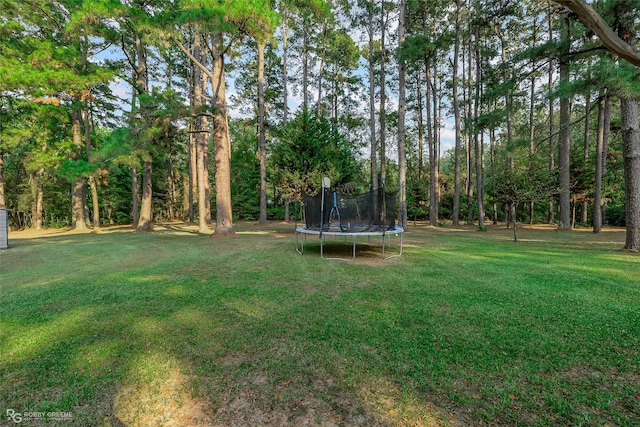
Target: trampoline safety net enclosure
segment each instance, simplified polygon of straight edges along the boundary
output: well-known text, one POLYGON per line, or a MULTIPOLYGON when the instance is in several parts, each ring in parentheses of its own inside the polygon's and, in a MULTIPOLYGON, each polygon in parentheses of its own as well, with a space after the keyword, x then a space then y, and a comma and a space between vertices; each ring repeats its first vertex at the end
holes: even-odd
POLYGON ((316 196, 303 196, 305 227, 296 227, 296 248, 301 255, 304 250, 304 245, 307 235, 317 235, 320 239, 321 258, 328 259, 351 260, 355 259, 356 237, 368 236, 369 240, 372 236, 382 236, 382 258, 389 258, 400 255, 402 250, 402 234, 405 230, 395 225, 397 192, 387 193, 381 188, 357 196, 339 194, 328 190, 323 183, 322 192, 316 196), (344 236, 346 241, 350 238, 353 246, 351 259, 337 258, 325 258, 324 253, 325 236, 344 236), (385 257, 385 246, 389 246, 389 236, 400 235, 400 254, 385 257), (303 241, 299 242, 298 234, 303 234, 303 241))

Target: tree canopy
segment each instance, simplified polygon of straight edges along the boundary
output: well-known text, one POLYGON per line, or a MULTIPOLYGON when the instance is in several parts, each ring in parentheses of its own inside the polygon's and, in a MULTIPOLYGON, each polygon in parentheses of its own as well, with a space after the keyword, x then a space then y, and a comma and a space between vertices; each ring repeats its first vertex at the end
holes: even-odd
POLYGON ((0 206, 9 207, 11 225, 19 228, 70 224, 80 228, 93 212, 93 227, 129 221, 147 230, 155 220, 198 219, 202 233, 215 218, 216 234, 233 234, 233 218, 283 218, 298 188, 312 193, 324 174, 343 189, 364 190, 379 183, 401 187, 403 206, 399 220, 426 218, 432 223, 463 218, 483 228, 485 219, 512 225, 515 221, 556 222, 563 229, 592 225, 597 232, 603 223, 627 226, 628 250, 640 246, 634 205, 637 195, 635 110, 640 96, 637 28, 640 6, 638 1, 527 0, 522 2, 478 0, 448 2, 205 0, 184 0, 176 2, 115 1, 0 2, 0 102, 0 206), (534 162, 552 182, 531 179, 534 162), (601 118, 596 106, 609 105, 601 118))

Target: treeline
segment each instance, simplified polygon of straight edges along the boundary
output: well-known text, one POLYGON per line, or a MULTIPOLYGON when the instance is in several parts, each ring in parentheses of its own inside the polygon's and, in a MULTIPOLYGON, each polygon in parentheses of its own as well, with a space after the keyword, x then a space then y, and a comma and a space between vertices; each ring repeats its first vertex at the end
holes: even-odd
MULTIPOLYGON (((322 176, 329 176, 340 190, 355 192, 382 185, 401 189, 400 223, 426 218, 433 226, 445 219, 484 227, 487 221, 555 223, 562 231, 585 225, 598 232, 604 224, 627 226, 627 250, 640 246, 640 169, 632 153, 638 152, 638 68, 605 48, 600 33, 584 25, 573 1, 401 0, 397 2, 332 0, 119 1, 7 2, 0 9, 0 76, 0 205, 9 208, 11 225, 16 228, 72 225, 76 228, 132 223, 141 232, 159 220, 197 221, 203 233, 215 222, 215 235, 233 234, 233 219, 288 219, 299 193, 316 191, 322 176)), ((640 2, 611 0, 591 3, 610 33, 634 53, 640 2)))

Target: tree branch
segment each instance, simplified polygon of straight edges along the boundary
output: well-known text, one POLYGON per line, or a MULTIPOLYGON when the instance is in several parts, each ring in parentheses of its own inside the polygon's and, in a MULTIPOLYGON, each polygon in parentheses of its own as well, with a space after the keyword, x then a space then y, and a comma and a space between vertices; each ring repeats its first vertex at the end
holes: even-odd
POLYGON ((121 36, 121 46, 123 53, 124 53, 127 60, 132 69, 136 70, 136 67, 133 61, 127 51, 125 42, 124 37, 124 33, 122 33, 121 36))
POLYGON ((625 59, 633 65, 640 66, 640 54, 616 34, 596 11, 588 4, 583 0, 553 0, 557 3, 569 9, 578 15, 579 20, 594 32, 608 49, 621 58, 625 59))
POLYGON ((175 37, 174 36, 170 36, 171 39, 186 56, 198 67, 213 81, 213 75, 209 69, 194 57, 188 49, 184 46, 182 42, 175 37))

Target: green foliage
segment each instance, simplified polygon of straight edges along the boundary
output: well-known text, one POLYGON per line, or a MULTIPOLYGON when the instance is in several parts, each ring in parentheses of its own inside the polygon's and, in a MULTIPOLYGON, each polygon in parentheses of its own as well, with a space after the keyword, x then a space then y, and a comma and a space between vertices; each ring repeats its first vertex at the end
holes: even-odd
POLYGON ((122 165, 110 164, 108 176, 104 177, 98 189, 100 203, 102 207, 103 224, 132 224, 132 208, 131 185, 132 178, 131 171, 128 167, 122 165))
MULTIPOLYGON (((167 159, 171 157, 178 187, 174 194, 184 198, 188 161, 182 128, 191 112, 177 93, 187 94, 191 60, 176 50, 175 39, 183 40, 187 49, 195 31, 209 43, 213 34, 222 34, 226 71, 235 81, 233 108, 250 117, 256 116, 256 83, 255 42, 271 39, 279 23, 276 7, 288 21, 289 95, 299 96, 301 57, 309 60, 308 93, 317 88, 319 61, 324 60, 320 105, 312 106, 329 119, 298 115, 286 129, 280 129, 284 112, 281 49, 273 42, 266 44, 265 98, 267 107, 268 188, 270 212, 279 212, 283 200, 291 199, 296 186, 313 193, 323 175, 328 175, 337 186, 366 189, 363 171, 369 167, 363 147, 369 143, 366 115, 361 108, 366 79, 355 73, 361 53, 352 36, 368 31, 368 11, 372 11, 375 55, 380 55, 381 16, 393 17, 397 2, 286 0, 272 4, 266 0, 195 0, 143 2, 125 2, 113 0, 41 2, 3 1, 0 8, 0 94, 2 101, 0 148, 5 164, 6 200, 27 216, 33 204, 32 180, 61 185, 77 176, 98 176, 100 199, 105 198, 112 213, 100 212, 110 222, 117 211, 124 219, 131 211, 129 167, 140 168, 142 160, 153 160, 154 192, 161 206, 169 202, 167 159), (154 89, 133 101, 134 111, 128 114, 129 100, 119 99, 109 86, 117 72, 122 80, 135 85, 136 48, 134 34, 141 39, 148 55, 148 70, 152 82, 172 87, 171 91, 154 89), (71 138, 71 114, 86 108, 90 115, 92 163, 88 163, 84 146, 71 138), (124 54, 112 59, 111 46, 122 45, 124 54)), ((605 54, 593 34, 577 22, 571 28, 571 80, 548 91, 546 85, 548 58, 557 66, 558 55, 570 46, 548 40, 547 3, 535 0, 519 2, 460 2, 462 24, 458 34, 453 34, 456 7, 448 1, 407 1, 407 40, 399 47, 392 36, 387 46, 388 72, 396 72, 394 60, 403 59, 409 63, 409 117, 417 117, 417 87, 425 88, 424 72, 430 69, 432 96, 442 99, 441 123, 447 123, 452 44, 457 35, 466 73, 458 73, 462 112, 468 113, 469 106, 478 105, 479 120, 467 119, 462 131, 496 130, 497 175, 487 169, 488 191, 498 190, 495 200, 541 198, 529 190, 535 185, 548 186, 547 179, 527 178, 530 137, 538 155, 548 158, 548 101, 564 94, 573 97, 573 141, 581 141, 584 95, 640 96, 638 69, 605 54), (535 77, 533 130, 529 122, 529 77, 535 77), (515 158, 514 176, 502 174, 505 151, 515 158), (470 54, 477 48, 480 54, 480 70, 470 54), (512 119, 512 133, 506 133, 507 115, 512 119), (481 89, 481 99, 467 99, 475 96, 475 84, 481 89)), ((253 126, 246 122, 232 132, 233 209, 240 218, 254 218, 258 203, 257 164, 253 126)), ((619 122, 615 105, 603 199, 611 213, 624 211, 619 122)), ((591 198, 595 128, 592 114, 589 158, 584 161, 579 142, 574 144, 571 179, 574 198, 591 198)), ((415 144, 409 148, 407 198, 410 219, 427 215, 427 175, 418 176, 415 144)), ((440 216, 449 217, 453 206, 453 170, 445 161, 441 165, 440 216)), ((597 8, 614 30, 620 23, 615 16, 621 9, 638 11, 635 2, 597 2, 597 8)), ((63 212, 69 203, 59 189, 46 187, 54 196, 45 195, 45 209, 63 212)), ((395 113, 386 111, 389 157, 393 159, 395 113)), ((393 160, 388 162, 387 186, 395 185, 396 168, 393 160)), ((408 139, 417 132, 417 123, 408 121, 408 139)), ((389 91, 395 91, 395 76, 388 74, 389 91)), ((610 225, 623 223, 617 215, 610 215, 610 225)), ((552 29, 557 32, 559 19, 553 15, 552 29)), ((546 160, 535 164, 538 170, 547 168, 546 160)))
POLYGON ((413 220, 422 220, 428 218, 428 200, 429 200, 426 187, 416 179, 407 180, 407 218, 413 220))
POLYGON ((495 175, 489 178, 487 182, 487 190, 493 194, 497 200, 514 205, 524 202, 537 202, 550 200, 552 196, 558 194, 559 190, 557 187, 555 173, 544 166, 544 160, 537 156, 533 156, 530 161, 527 167, 523 167, 518 169, 510 169, 506 167, 502 167, 497 170, 495 175))
POLYGON ((436 50, 438 46, 425 35, 421 34, 408 36, 405 40, 398 52, 399 59, 411 62, 416 62, 431 56, 436 50))
POLYGON ((358 61, 360 57, 360 52, 352 37, 343 29, 339 29, 335 30, 331 30, 328 40, 327 62, 337 70, 355 70, 358 66, 358 61))
POLYGON ((117 130, 112 136, 113 140, 109 145, 109 150, 120 151, 126 158, 133 155, 134 159, 119 159, 123 162, 128 163, 135 162, 135 157, 141 160, 149 159, 164 148, 171 144, 175 137, 177 131, 174 121, 185 115, 186 110, 178 93, 170 88, 162 90, 155 86, 150 93, 139 95, 140 107, 132 112, 130 116, 130 128, 117 130), (116 148, 117 143, 121 143, 125 146, 124 150, 116 148))
POLYGON ((196 25, 204 32, 223 32, 235 35, 248 35, 257 39, 267 39, 271 37, 279 21, 279 17, 273 10, 268 0, 183 0, 178 3, 178 9, 171 11, 160 17, 160 27, 170 28, 177 32, 179 28, 174 27, 176 22, 182 24, 187 23, 196 25))
POLYGON ((278 179, 286 192, 293 192, 297 186, 307 194, 313 194, 319 190, 322 177, 326 176, 330 178, 333 186, 360 181, 360 168, 354 154, 353 148, 344 136, 334 129, 326 118, 304 111, 299 114, 283 129, 278 142, 273 147, 272 162, 280 172, 278 179))
POLYGON ((57 171, 57 174, 65 178, 70 181, 79 176, 90 176, 100 169, 100 164, 90 163, 85 160, 67 160, 62 163, 60 167, 57 171))
POLYGON ((241 219, 250 220, 258 219, 259 213, 260 181, 259 157, 256 155, 258 142, 253 121, 233 121, 229 124, 233 143, 232 147, 231 168, 232 174, 231 187, 234 216, 241 219))

